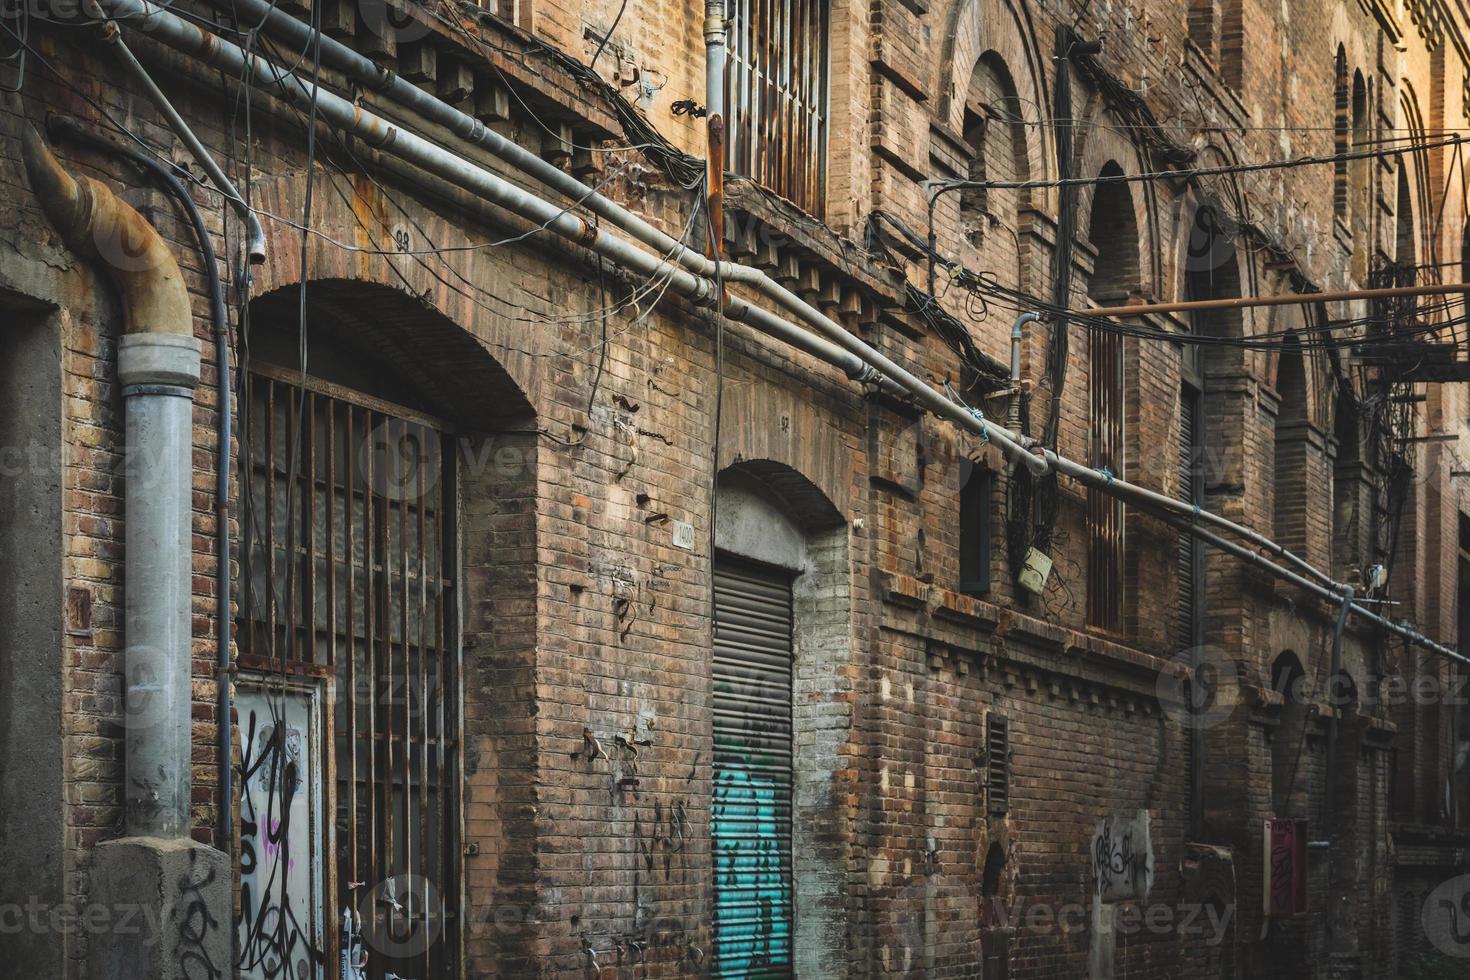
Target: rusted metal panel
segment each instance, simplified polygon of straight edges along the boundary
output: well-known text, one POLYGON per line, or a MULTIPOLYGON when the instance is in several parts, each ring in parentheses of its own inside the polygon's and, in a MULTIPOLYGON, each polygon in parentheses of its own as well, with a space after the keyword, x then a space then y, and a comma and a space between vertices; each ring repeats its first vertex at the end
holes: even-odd
POLYGON ((750 177, 819 218, 824 211, 828 102, 828 7, 825 0, 734 0, 726 100, 728 110, 727 167, 733 172, 750 177))

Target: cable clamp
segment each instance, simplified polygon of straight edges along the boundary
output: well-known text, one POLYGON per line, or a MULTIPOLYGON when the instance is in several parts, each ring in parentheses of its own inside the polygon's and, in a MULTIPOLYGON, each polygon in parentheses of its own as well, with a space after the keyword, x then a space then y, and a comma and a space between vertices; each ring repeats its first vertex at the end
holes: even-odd
POLYGON ((980 437, 983 444, 988 444, 990 441, 989 430, 987 421, 982 410, 978 408, 973 408, 966 406, 968 413, 980 423, 980 437))

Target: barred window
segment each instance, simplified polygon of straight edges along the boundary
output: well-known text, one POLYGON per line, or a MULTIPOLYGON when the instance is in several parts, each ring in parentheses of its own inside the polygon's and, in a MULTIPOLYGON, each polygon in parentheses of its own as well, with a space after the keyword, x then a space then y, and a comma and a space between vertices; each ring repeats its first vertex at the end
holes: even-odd
POLYGON ((415 411, 332 384, 261 364, 242 383, 242 519, 239 719, 241 742, 239 971, 242 977, 329 975, 378 980, 392 973, 418 977, 456 975, 458 950, 460 765, 459 672, 454 581, 457 567, 454 445, 445 425, 415 411))
POLYGON ((829 12, 827 0, 731 0, 728 98, 727 166, 730 171, 751 178, 815 216, 823 217, 828 116, 828 54, 829 12))

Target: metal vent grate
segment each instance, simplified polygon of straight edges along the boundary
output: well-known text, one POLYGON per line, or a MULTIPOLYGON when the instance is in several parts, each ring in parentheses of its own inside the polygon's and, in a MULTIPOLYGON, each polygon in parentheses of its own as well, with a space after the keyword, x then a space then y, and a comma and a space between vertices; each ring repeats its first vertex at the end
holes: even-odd
POLYGON ((1009 724, 1008 716, 992 711, 986 714, 986 784, 987 810, 990 816, 1003 816, 1009 811, 1010 765, 1009 724))

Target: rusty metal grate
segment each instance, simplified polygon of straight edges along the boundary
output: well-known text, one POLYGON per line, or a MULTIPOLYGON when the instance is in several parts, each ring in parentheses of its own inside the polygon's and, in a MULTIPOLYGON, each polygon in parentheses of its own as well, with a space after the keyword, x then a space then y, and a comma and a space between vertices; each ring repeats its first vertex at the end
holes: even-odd
MULTIPOLYGON (((1122 625, 1124 564, 1123 555, 1124 518, 1122 502, 1113 496, 1089 487, 1087 495, 1088 561, 1087 596, 1087 622, 1111 633, 1119 633, 1122 625)), ((1095 329, 1090 332, 1090 436, 1092 465, 1122 478, 1124 457, 1124 373, 1123 340, 1121 334, 1095 329)))
POLYGON ((826 0, 732 0, 727 100, 729 132, 727 165, 731 171, 751 178, 815 216, 822 217, 824 210, 826 149, 828 122, 828 57, 829 10, 826 0))
POLYGON ((1003 816, 1009 811, 1010 771, 1009 717, 996 711, 988 711, 985 720, 985 780, 987 813, 993 817, 1003 816))
POLYGON ((240 662, 245 669, 315 678, 329 690, 327 723, 335 749, 327 757, 336 770, 307 774, 327 797, 325 812, 335 823, 335 854, 327 870, 329 965, 356 941, 370 952, 363 976, 456 976, 458 967, 460 760, 459 655, 455 582, 457 551, 455 455, 447 427, 430 417, 314 379, 301 386, 295 373, 260 365, 248 379, 241 436, 248 477, 244 482, 240 662))

